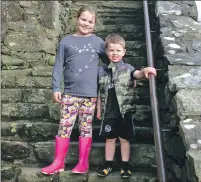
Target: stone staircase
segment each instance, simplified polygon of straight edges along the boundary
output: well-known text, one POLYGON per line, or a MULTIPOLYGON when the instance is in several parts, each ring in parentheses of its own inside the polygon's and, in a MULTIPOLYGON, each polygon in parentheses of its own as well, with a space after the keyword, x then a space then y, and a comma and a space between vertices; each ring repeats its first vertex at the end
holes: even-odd
MULTIPOLYGON (((95 172, 100 165, 104 162, 104 139, 99 137, 100 121, 95 119, 93 127, 93 145, 90 158, 90 172, 85 175, 75 175, 71 174, 70 169, 78 162, 78 141, 79 131, 76 125, 71 137, 71 144, 66 161, 66 170, 58 175, 50 176, 45 176, 40 173, 40 168, 52 163, 54 152, 54 138, 57 133, 58 127, 58 105, 51 103, 51 73, 52 67, 50 63, 48 67, 35 66, 31 69, 27 69, 23 71, 6 70, 2 71, 2 126, 1 130, 2 136, 2 179, 6 182, 14 179, 18 182, 44 182, 48 181, 71 182, 79 181, 96 182, 102 181, 111 182, 116 181, 120 182, 119 166, 121 158, 119 147, 119 143, 117 143, 117 149, 115 159, 115 167, 117 172, 106 178, 98 178, 95 172)), ((96 28, 96 34, 104 39, 108 34, 116 32, 125 38, 127 47, 127 52, 124 60, 136 67, 142 67, 147 65, 146 60, 146 46, 145 41, 143 11, 142 2, 134 1, 125 1, 78 1, 71 4, 69 25, 74 23, 77 10, 84 4, 92 4, 97 6, 99 15, 96 28)), ((150 103, 147 81, 141 81, 137 87, 137 96, 136 100, 137 106, 137 110, 134 123, 136 128, 136 136, 131 143, 131 158, 130 163, 133 173, 133 177, 128 181, 139 182, 153 182, 157 181, 156 172, 155 149, 154 144, 150 103)))

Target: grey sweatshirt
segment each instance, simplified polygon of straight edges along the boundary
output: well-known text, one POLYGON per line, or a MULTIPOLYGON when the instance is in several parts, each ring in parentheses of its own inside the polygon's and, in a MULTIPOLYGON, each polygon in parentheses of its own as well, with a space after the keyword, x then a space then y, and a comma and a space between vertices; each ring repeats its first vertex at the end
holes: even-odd
POLYGON ((99 58, 100 56, 105 63, 106 57, 104 49, 104 41, 100 38, 92 34, 93 35, 87 37, 79 36, 69 35, 63 38, 60 42, 57 52, 56 59, 53 70, 52 84, 53 92, 61 92, 61 82, 64 76, 64 94, 67 94, 75 96, 88 97, 97 97, 97 84, 98 68, 99 58))

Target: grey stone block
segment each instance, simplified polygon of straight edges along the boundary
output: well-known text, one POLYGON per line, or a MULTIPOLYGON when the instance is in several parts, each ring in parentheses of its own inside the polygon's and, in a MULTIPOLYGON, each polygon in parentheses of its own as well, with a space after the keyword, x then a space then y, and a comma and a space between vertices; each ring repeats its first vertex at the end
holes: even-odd
POLYGON ((3 117, 22 117, 29 118, 40 117, 44 117, 48 118, 49 117, 48 110, 47 106, 43 104, 39 104, 23 103, 4 103, 6 104, 2 104, 2 108, 1 112, 3 117))
MULTIPOLYGON (((7 34, 4 39, 4 44, 9 48, 15 51, 20 51, 35 52, 39 52, 44 51, 48 53, 55 53, 55 46, 54 42, 49 40, 44 34, 43 30, 39 29, 37 33, 37 36, 33 34, 34 35, 30 35, 27 31, 24 30, 18 34, 15 33, 7 34)), ((38 27, 38 25, 35 25, 34 28, 35 30, 35 27, 38 27)), ((30 25, 33 26, 33 25, 34 24, 30 25)))
POLYGON ((12 88, 17 86, 16 77, 14 76, 2 76, 1 79, 1 87, 4 88, 12 88))
POLYGON ((37 66, 39 67, 34 67, 32 72, 32 76, 44 76, 51 77, 52 76, 52 72, 53 68, 52 66, 42 67, 44 66, 37 66))
POLYGON ((2 20, 3 24, 4 22, 15 21, 13 22, 21 21, 23 18, 23 9, 19 6, 18 2, 5 2, 3 3, 2 4, 2 11, 5 13, 2 13, 2 20))
POLYGON ((28 144, 24 142, 15 141, 9 142, 11 141, 4 141, 2 142, 1 143, 2 159, 9 160, 18 159, 22 159, 28 157, 30 153, 29 152, 30 150, 28 144))
POLYGON ((3 55, 2 56, 2 65, 11 66, 16 66, 23 65, 24 64, 24 60, 22 59, 17 58, 9 56, 3 55))
POLYGON ((2 89, 1 92, 1 101, 10 102, 18 102, 22 101, 22 89, 2 89))
POLYGON ((182 13, 180 5, 177 4, 173 2, 163 1, 158 1, 156 4, 156 12, 157 16, 162 15, 160 14, 164 14, 171 15, 169 14, 177 15, 181 15, 182 13))
POLYGON ((183 142, 185 146, 187 151, 190 150, 201 151, 201 119, 198 118, 188 117, 188 119, 182 120, 180 121, 179 126, 179 132, 183 140, 183 142))
POLYGON ((52 176, 44 175, 41 173, 39 168, 22 168, 22 170, 17 179, 19 180, 17 181, 24 182, 46 182, 51 181, 52 176))
POLYGON ((43 121, 39 122, 28 120, 18 120, 20 121, 8 122, 2 122, 1 132, 2 136, 8 137, 11 136, 16 136, 16 135, 22 139, 20 140, 33 142, 36 141, 42 141, 53 140, 57 134, 58 130, 58 124, 42 122, 43 121))
POLYGON ((168 86, 170 91, 173 92, 180 91, 178 90, 185 89, 200 89, 201 87, 201 67, 183 66, 179 66, 175 65, 173 66, 168 66, 169 70, 169 81, 168 86))
POLYGON ((6 182, 15 181, 18 175, 21 171, 21 169, 16 167, 12 166, 1 165, 1 178, 2 182, 6 182))
POLYGON ((19 76, 23 77, 26 76, 30 76, 32 71, 32 69, 25 69, 23 70, 2 70, 1 73, 2 76, 10 76, 8 77, 13 76, 19 76))
POLYGON ((185 90, 180 90, 175 96, 173 100, 173 105, 177 114, 179 117, 192 116, 200 116, 201 114, 201 93, 200 89, 183 89, 185 90))
POLYGON ((26 103, 32 103, 47 104, 51 102, 52 100, 52 93, 51 89, 37 89, 31 88, 33 89, 23 89, 23 97, 22 101, 26 103))
POLYGON ((44 88, 51 88, 52 78, 50 77, 18 77, 20 76, 16 77, 17 86, 22 87, 29 87, 44 88))
POLYGON ((201 60, 200 62, 201 57, 201 53, 194 53, 190 54, 184 53, 176 53, 178 54, 170 55, 165 55, 166 58, 169 62, 169 64, 174 65, 179 65, 194 66, 201 66, 201 60))
POLYGON ((187 155, 189 162, 188 161, 189 167, 190 169, 188 178, 192 180, 194 182, 201 182, 201 152, 199 151, 189 151, 187 154, 187 155))

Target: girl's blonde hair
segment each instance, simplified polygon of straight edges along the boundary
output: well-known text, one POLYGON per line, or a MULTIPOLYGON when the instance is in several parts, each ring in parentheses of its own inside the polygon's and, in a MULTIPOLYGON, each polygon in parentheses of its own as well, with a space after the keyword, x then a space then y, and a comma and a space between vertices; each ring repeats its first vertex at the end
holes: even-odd
POLYGON ((82 13, 82 12, 87 11, 95 15, 95 20, 97 20, 97 11, 95 7, 91 6, 82 6, 84 7, 80 8, 77 14, 77 18, 79 18, 82 13))
POLYGON ((108 35, 105 40, 105 49, 107 49, 109 43, 118 44, 122 45, 122 46, 125 50, 125 46, 126 46, 124 38, 117 34, 110 34, 112 35, 108 35))

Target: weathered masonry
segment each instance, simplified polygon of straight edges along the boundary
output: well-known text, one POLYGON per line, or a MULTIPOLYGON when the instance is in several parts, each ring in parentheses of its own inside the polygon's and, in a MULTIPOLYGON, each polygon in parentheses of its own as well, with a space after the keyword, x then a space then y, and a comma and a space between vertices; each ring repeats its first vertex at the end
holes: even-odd
MULTIPOLYGON (((104 39, 109 33, 118 33, 126 39, 127 49, 125 61, 139 68, 147 66, 146 45, 144 29, 143 3, 139 1, 125 0, 99 1, 87 1, 74 0, 70 1, 2 1, 2 22, 1 45, 2 50, 1 79, 1 164, 1 181, 8 182, 45 182, 49 181, 70 182, 76 182, 121 181, 119 175, 120 150, 116 154, 116 173, 103 179, 97 177, 95 171, 102 163, 104 159, 104 140, 98 136, 101 121, 95 120, 93 127, 93 146, 90 161, 90 172, 82 176, 71 174, 70 170, 78 162, 78 127, 73 130, 69 154, 66 158, 66 170, 53 178, 40 174, 40 168, 52 162, 54 149, 54 138, 57 133, 59 120, 59 106, 51 101, 51 77, 57 45, 60 39, 66 35, 74 32, 77 11, 83 4, 92 4, 97 6, 99 14, 95 33, 104 39)), ((201 182, 201 26, 198 22, 198 13, 196 3, 192 1, 148 1, 149 5, 152 36, 152 41, 155 66, 158 70, 157 83, 157 88, 161 125, 162 129, 165 159, 168 176, 168 182, 201 182)), ((148 81, 139 81, 136 89, 137 95, 136 99, 137 109, 135 116, 136 136, 132 142, 130 163, 132 168, 133 174, 131 181, 136 182, 157 182, 157 176, 153 130, 148 81)))

